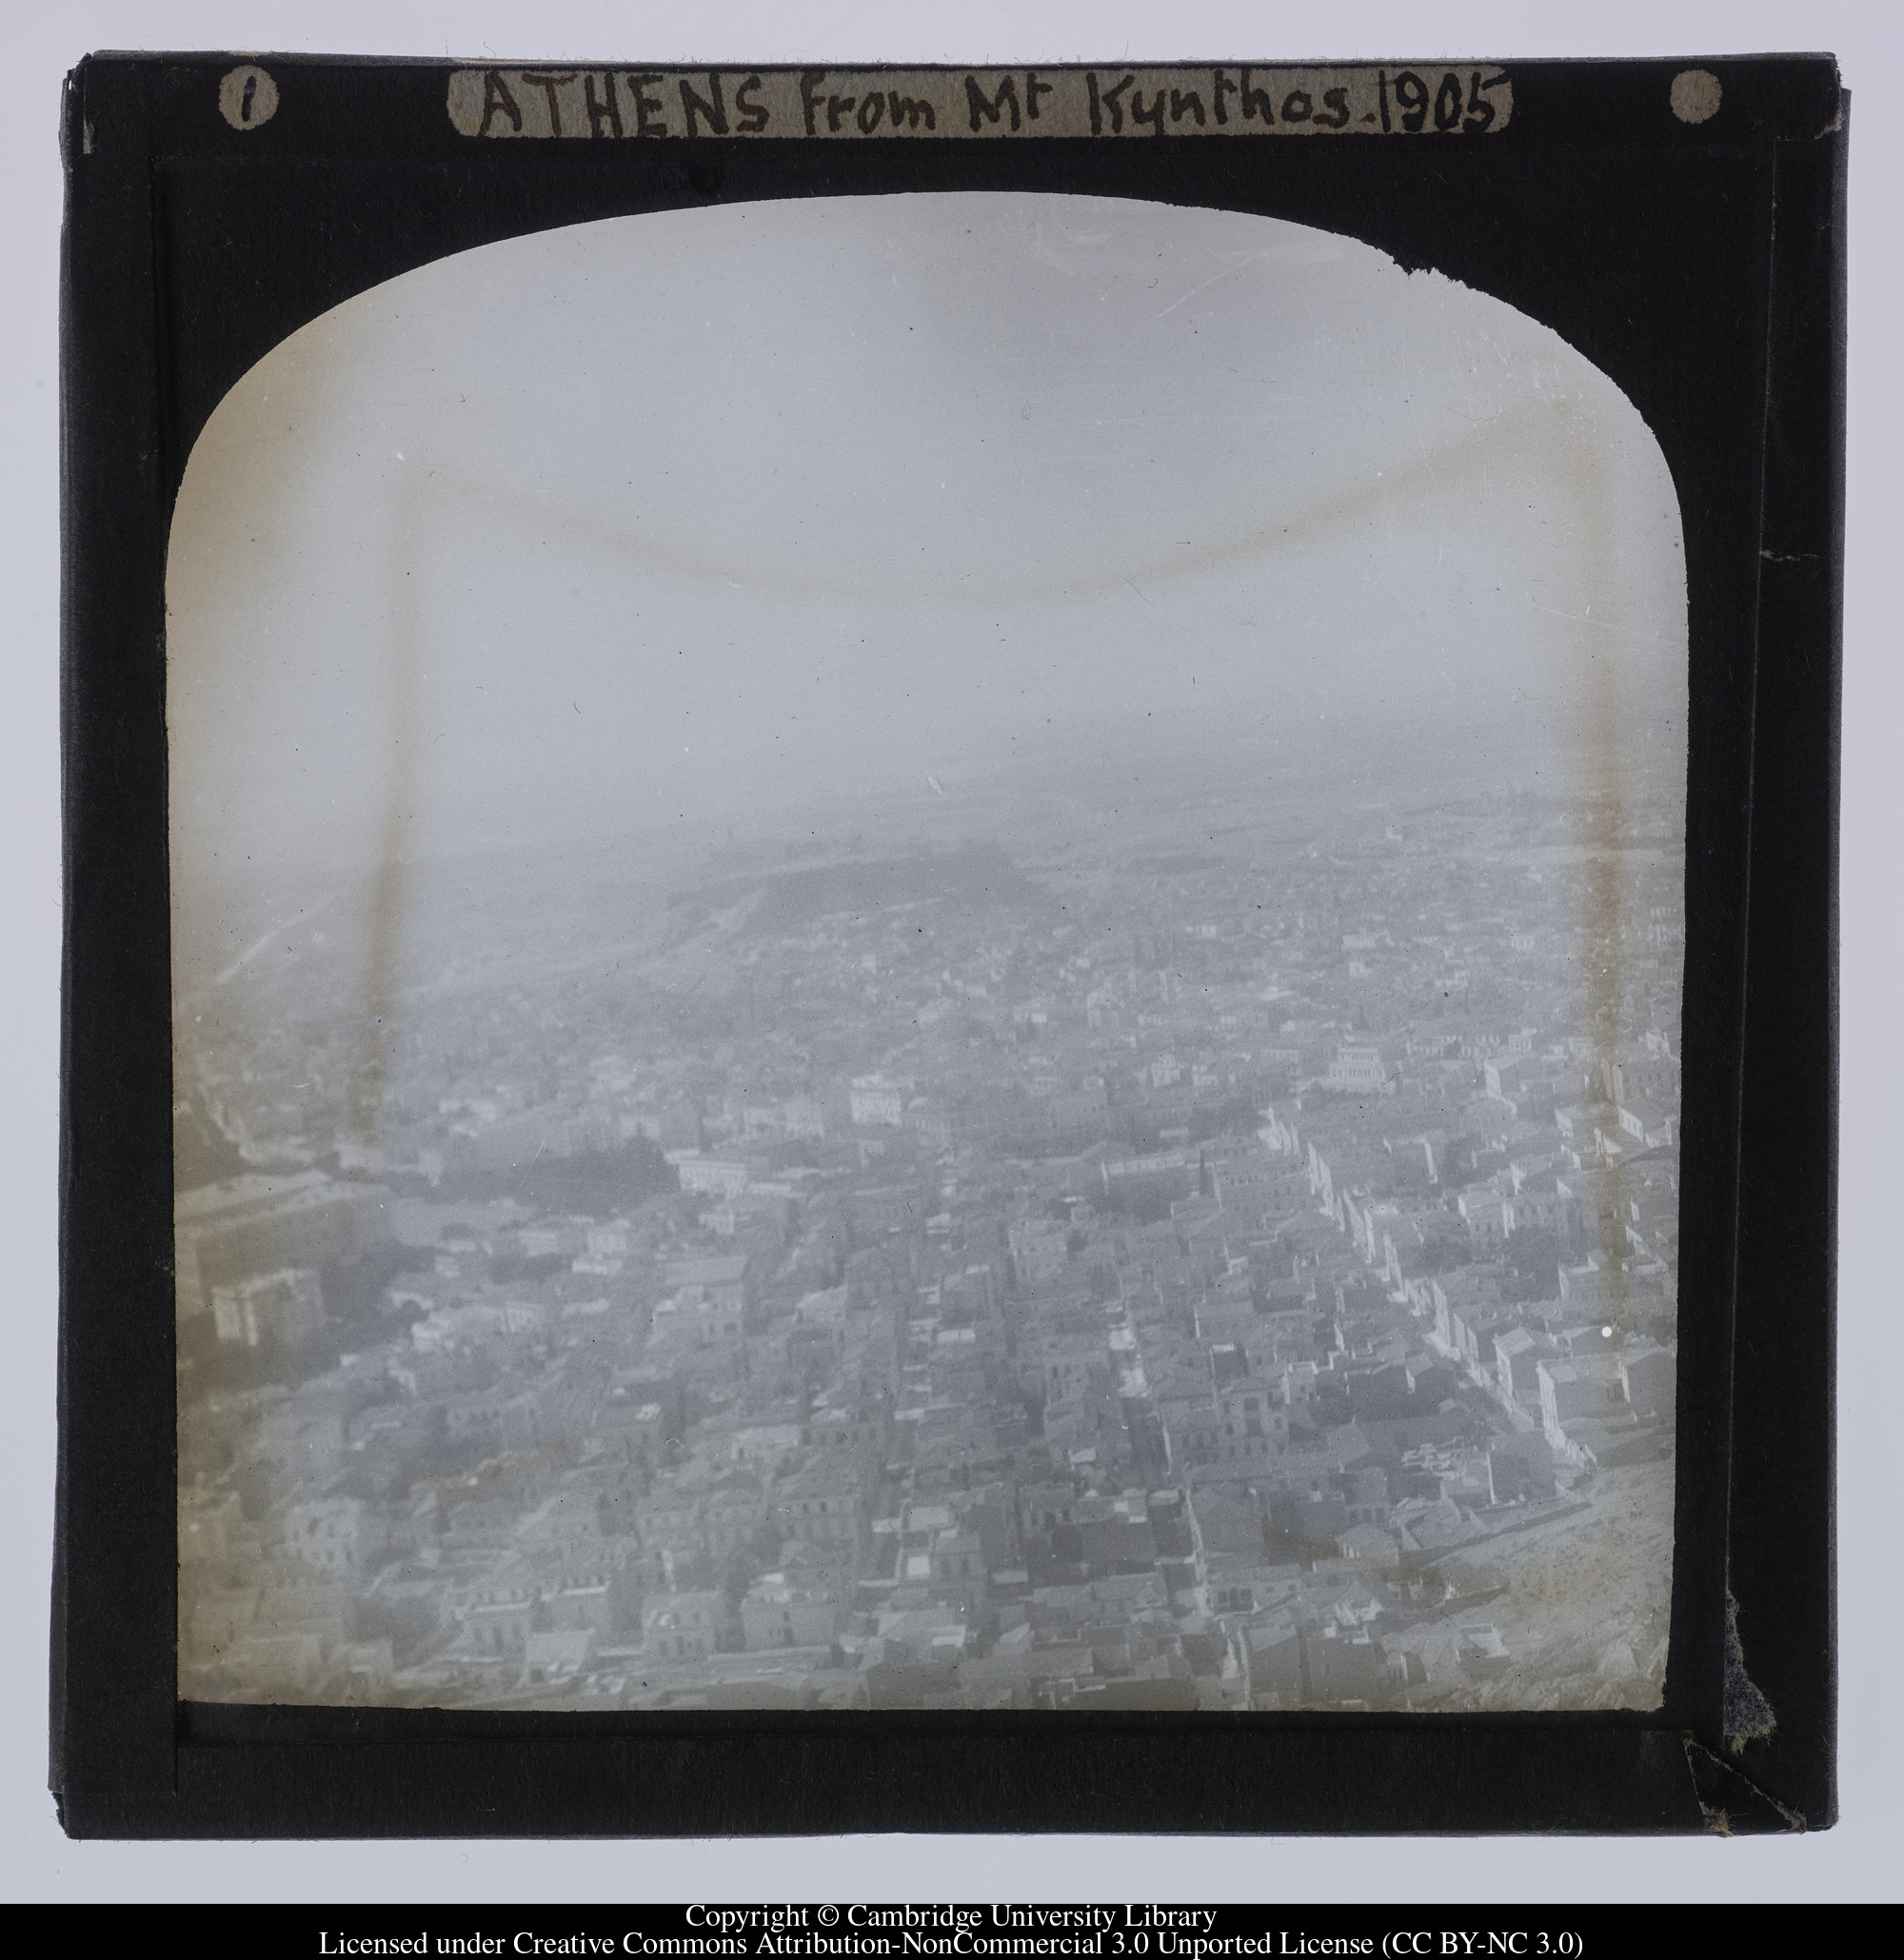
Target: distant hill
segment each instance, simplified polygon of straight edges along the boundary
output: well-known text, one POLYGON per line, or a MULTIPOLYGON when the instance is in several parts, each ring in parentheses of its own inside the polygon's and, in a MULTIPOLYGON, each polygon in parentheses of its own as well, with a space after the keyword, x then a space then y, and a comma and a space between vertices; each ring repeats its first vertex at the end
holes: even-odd
POLYGON ((822 918, 837 913, 866 914, 921 902, 952 902, 973 907, 1031 905, 1042 897, 1041 891, 996 844, 969 843, 952 850, 877 860, 851 860, 735 879, 676 894, 669 901, 672 908, 706 915, 748 903, 744 931, 755 936, 777 936, 802 931, 822 918))

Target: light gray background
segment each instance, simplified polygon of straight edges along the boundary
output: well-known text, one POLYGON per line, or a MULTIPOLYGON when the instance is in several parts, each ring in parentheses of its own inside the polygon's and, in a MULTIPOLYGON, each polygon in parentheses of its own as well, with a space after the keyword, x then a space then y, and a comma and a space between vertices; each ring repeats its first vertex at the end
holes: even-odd
POLYGON ((1895 371, 1897 146, 1888 99, 1904 40, 1884 6, 1789 0, 1607 0, 1579 15, 1464 0, 1435 8, 1349 0, 1312 12, 1207 0, 957 4, 727 4, 694 14, 675 5, 549 0, 534 10, 479 0, 83 4, 11 25, 5 141, 10 276, 0 305, 0 456, 6 501, 0 534, 9 603, 0 908, 9 929, 1 1190, 16 1330, 5 1413, 7 1567, 14 1582, 0 1717, 0 1894, 15 1899, 442 1899, 945 1897, 1450 1900, 1894 1898, 1904 1801, 1891 1773, 1901 1724, 1890 1665, 1897 1601, 1894 1451, 1904 1345, 1883 1241, 1904 1153, 1893 1116, 1904 1079, 1904 1035, 1891 982, 1904 950, 1894 896, 1900 805, 1894 737, 1904 697, 1878 584, 1899 526, 1895 371), (71 1846, 60 1835, 45 1788, 46 1591, 51 1514, 58 915, 56 356, 57 106, 59 74, 89 49, 246 47, 399 54, 710 62, 1054 61, 1126 54, 1155 61, 1240 53, 1344 59, 1446 50, 1509 58, 1834 48, 1859 100, 1854 138, 1850 581, 1846 671, 1840 1513, 1845 1824, 1803 1840, 1442 1843, 1061 1839, 872 1839, 699 1844, 71 1846))

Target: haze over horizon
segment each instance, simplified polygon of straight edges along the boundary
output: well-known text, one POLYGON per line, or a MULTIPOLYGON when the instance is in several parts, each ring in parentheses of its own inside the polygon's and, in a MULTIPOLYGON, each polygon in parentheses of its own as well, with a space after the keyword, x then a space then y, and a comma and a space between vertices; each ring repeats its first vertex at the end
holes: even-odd
POLYGON ((235 877, 325 868, 341 878, 474 848, 749 822, 811 801, 1096 767, 1118 772, 1148 745, 1166 778, 1187 758, 1261 748, 1269 776, 1361 744, 1553 777, 1591 758, 1616 788, 1644 759, 1684 754, 1684 579, 1676 499, 1657 445, 1616 388, 1544 327, 1436 274, 1407 275, 1371 247, 1270 219, 1110 200, 962 194, 801 202, 645 216, 532 235, 438 262, 364 294, 290 337, 231 391, 193 450, 173 524, 169 655, 174 883, 211 904, 235 877))

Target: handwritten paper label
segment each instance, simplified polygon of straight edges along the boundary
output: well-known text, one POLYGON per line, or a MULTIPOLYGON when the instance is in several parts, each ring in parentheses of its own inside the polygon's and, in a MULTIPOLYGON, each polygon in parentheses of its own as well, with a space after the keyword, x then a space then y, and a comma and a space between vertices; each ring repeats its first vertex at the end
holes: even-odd
POLYGON ((823 140, 1065 137, 1153 139, 1187 135, 1476 135, 1500 131, 1512 119, 1511 77, 1498 66, 1422 64, 1411 67, 1285 68, 1250 67, 1086 68, 972 70, 720 69, 686 71, 568 67, 465 69, 449 77, 447 106, 451 125, 466 137, 607 140, 779 137, 823 140))

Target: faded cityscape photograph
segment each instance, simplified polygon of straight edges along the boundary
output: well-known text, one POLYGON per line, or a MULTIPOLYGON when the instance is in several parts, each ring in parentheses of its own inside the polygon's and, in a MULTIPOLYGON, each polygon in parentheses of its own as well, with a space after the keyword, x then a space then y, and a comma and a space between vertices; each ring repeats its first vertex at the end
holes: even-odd
POLYGON ((179 1461, 179 1693, 190 1701, 510 1709, 1537 1710, 1657 1707, 1664 1676, 1673 1558, 1686 673, 1680 518, 1665 462, 1632 405, 1557 335, 1497 301, 1351 241, 1262 217, 1087 198, 955 193, 743 206, 623 219, 486 246, 366 292, 285 342, 231 391, 191 454, 169 569, 179 1461))

